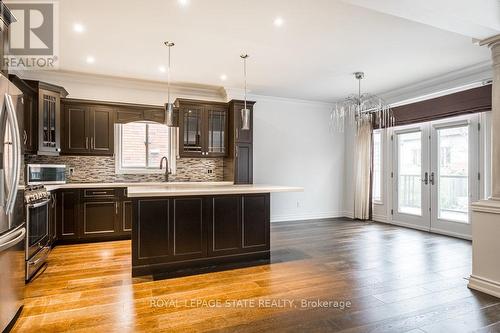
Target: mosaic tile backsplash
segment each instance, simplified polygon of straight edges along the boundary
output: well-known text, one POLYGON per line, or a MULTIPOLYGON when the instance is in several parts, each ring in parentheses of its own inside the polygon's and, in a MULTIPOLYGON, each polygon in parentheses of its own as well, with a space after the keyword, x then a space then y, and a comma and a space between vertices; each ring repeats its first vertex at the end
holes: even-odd
MULTIPOLYGON (((115 157, 79 156, 58 156, 60 157, 49 156, 27 155, 25 159, 26 164, 63 164, 67 165, 67 182, 72 183, 124 182, 153 182, 164 181, 164 174, 115 174, 115 157), (74 168, 73 176, 69 174, 69 167, 74 168)), ((169 181, 223 181, 223 158, 206 159, 190 158, 181 158, 177 160, 177 174, 169 177, 169 181), (207 172, 212 169, 212 173, 207 172)))

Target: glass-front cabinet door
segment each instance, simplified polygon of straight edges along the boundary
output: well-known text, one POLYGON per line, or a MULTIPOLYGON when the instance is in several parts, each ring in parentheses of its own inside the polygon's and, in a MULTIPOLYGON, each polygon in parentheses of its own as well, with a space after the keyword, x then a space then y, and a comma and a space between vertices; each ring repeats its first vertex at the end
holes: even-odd
POLYGON ((227 108, 215 107, 210 107, 206 109, 207 123, 207 131, 208 137, 206 151, 208 156, 222 156, 226 155, 227 139, 227 124, 228 126, 227 115, 228 115, 227 108))
POLYGON ((39 91, 39 151, 41 152, 58 154, 60 151, 60 94, 41 89, 39 91))
POLYGON ((202 134, 203 120, 203 108, 198 106, 185 106, 181 108, 179 124, 182 130, 182 135, 180 138, 180 154, 187 157, 191 156, 196 157, 204 156, 203 146, 204 146, 202 134))

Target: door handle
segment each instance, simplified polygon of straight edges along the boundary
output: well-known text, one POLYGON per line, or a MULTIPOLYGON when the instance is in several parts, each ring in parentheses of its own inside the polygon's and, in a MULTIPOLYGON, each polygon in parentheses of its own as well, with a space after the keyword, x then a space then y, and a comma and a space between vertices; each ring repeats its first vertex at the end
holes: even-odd
POLYGON ((431 172, 431 174, 429 180, 431 185, 434 185, 435 177, 434 172, 431 172))
POLYGON ((425 178, 421 179, 422 182, 426 185, 427 185, 429 181, 429 177, 428 172, 425 172, 424 177, 425 178))
MULTIPOLYGON (((27 229, 23 228, 18 231, 16 231, 17 235, 12 239, 13 238, 3 241, 4 240, 0 239, 0 252, 11 247, 16 244, 21 240, 24 238, 25 238, 26 230, 27 229)), ((11 235, 9 238, 12 237, 11 235)))
POLYGON ((5 210, 6 214, 10 214, 13 211, 19 186, 20 175, 21 153, 21 149, 20 136, 18 124, 13 104, 12 97, 6 93, 4 101, 5 108, 7 111, 7 117, 10 128, 12 144, 13 148, 12 152, 13 154, 13 173, 12 182, 10 187, 11 191, 8 196, 5 210))

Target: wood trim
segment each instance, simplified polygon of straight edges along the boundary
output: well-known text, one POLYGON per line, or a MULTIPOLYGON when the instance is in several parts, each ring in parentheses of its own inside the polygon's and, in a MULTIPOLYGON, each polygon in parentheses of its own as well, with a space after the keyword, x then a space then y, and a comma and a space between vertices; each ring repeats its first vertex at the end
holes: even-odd
POLYGON ((396 107, 392 109, 396 120, 396 126, 417 123, 462 115, 466 114, 491 111, 492 105, 492 84, 480 87, 471 89, 439 97, 396 107))

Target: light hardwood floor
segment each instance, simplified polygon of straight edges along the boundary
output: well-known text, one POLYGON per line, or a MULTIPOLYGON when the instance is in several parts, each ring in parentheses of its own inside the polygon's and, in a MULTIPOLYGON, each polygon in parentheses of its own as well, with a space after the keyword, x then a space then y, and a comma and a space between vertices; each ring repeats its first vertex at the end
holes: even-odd
POLYGON ((224 331, 231 332, 324 332, 335 331, 358 332, 465 332, 477 330, 484 332, 500 332, 500 299, 469 290, 466 286, 471 267, 471 242, 378 223, 365 223, 338 219, 334 220, 294 222, 272 224, 272 264, 156 281, 151 277, 131 278, 130 241, 109 242, 56 247, 50 255, 48 269, 27 287, 26 304, 22 314, 14 328, 14 332, 58 332, 62 331, 107 332, 163 331, 168 332, 224 331), (303 306, 302 300, 351 301, 350 307, 340 308, 338 303, 329 303, 330 307, 303 306))

